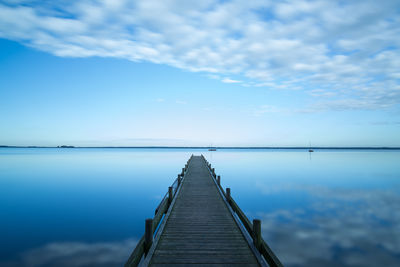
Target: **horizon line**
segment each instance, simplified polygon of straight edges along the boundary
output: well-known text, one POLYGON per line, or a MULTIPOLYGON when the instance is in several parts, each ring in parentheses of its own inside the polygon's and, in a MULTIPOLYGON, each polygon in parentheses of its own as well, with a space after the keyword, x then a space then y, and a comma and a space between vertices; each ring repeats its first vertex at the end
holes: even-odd
POLYGON ((75 146, 71 145, 53 146, 37 146, 31 145, 27 146, 5 145, 0 145, 0 148, 65 148, 126 148, 134 148, 138 149, 142 148, 151 149, 207 149, 211 148, 220 149, 311 149, 309 148, 316 149, 396 149, 400 149, 400 147, 394 146, 395 147, 387 146, 75 146))

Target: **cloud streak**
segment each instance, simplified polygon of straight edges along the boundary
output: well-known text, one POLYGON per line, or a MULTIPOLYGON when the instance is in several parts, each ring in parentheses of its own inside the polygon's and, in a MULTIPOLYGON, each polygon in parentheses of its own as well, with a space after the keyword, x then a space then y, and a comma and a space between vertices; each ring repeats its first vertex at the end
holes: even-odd
POLYGON ((88 57, 93 56, 122 58, 138 62, 144 61, 167 65, 195 72, 204 72, 212 75, 233 78, 220 78, 221 82, 236 83, 246 86, 264 86, 274 89, 299 90, 309 91, 316 99, 330 97, 331 101, 316 101, 328 109, 383 109, 400 104, 400 52, 400 28, 399 1, 356 1, 346 2, 324 1, 245 1, 241 0, 227 1, 202 0, 198 3, 181 1, 127 1, 123 0, 107 1, 87 0, 76 2, 67 1, 47 2, 31 0, 21 1, 6 1, 0 4, 0 37, 18 41, 26 45, 63 57, 88 57))
POLYGON ((225 78, 221 80, 223 83, 240 83, 242 82, 238 80, 234 80, 229 78, 225 78))

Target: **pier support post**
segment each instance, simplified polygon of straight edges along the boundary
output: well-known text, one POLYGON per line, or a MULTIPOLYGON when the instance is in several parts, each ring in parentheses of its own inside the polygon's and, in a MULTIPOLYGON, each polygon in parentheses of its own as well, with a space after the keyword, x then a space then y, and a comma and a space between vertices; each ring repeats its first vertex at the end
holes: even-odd
POLYGON ((216 177, 215 170, 215 168, 212 168, 212 171, 213 177, 216 177))
POLYGON ((231 204, 231 189, 230 188, 226 188, 226 198, 229 204, 231 204))
POLYGON ((181 175, 184 176, 185 170, 185 168, 182 168, 182 170, 181 175))
POLYGON ((220 175, 218 175, 217 178, 217 184, 220 185, 220 175))
POLYGON ((153 219, 146 219, 145 222, 145 244, 144 242, 145 248, 145 255, 147 255, 147 253, 149 250, 152 244, 153 240, 153 233, 152 231, 153 219))
POLYGON ((180 186, 181 182, 181 175, 178 174, 177 180, 178 182, 178 188, 180 186))
POLYGON ((253 219, 253 240, 255 247, 259 250, 261 246, 261 221, 258 219, 253 219))
POLYGON ((168 204, 170 205, 172 201, 173 195, 173 189, 171 185, 168 189, 168 204))

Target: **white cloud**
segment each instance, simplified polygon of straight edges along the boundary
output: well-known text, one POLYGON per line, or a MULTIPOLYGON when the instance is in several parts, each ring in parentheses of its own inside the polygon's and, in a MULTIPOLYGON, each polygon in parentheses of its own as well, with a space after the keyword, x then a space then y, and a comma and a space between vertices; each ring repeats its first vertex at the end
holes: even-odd
POLYGON ((229 78, 225 78, 221 80, 223 83, 240 83, 242 82, 238 80, 234 80, 229 78))
POLYGON ((93 56, 122 58, 134 61, 145 61, 168 65, 188 70, 205 72, 213 77, 226 77, 234 75, 237 79, 223 78, 221 82, 240 82, 244 86, 264 86, 274 89, 323 90, 313 97, 337 97, 333 101, 365 102, 369 109, 380 109, 399 104, 400 34, 400 3, 396 1, 350 1, 340 2, 319 0, 311 1, 245 1, 241 0, 223 1, 210 0, 186 3, 178 0, 106 1, 95 0, 46 2, 31 0, 27 1, 7 1, 0 4, 0 37, 15 40, 35 48, 63 57, 86 57, 93 56))

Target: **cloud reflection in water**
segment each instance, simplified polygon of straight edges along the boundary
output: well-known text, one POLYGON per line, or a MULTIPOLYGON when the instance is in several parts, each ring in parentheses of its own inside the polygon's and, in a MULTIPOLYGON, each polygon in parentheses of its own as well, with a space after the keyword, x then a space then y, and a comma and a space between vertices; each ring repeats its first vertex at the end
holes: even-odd
MULTIPOLYGON (((304 208, 288 209, 282 209, 269 213, 262 213, 256 214, 263 220, 263 233, 264 237, 286 266, 400 266, 400 209, 400 194, 390 190, 370 190, 336 189, 308 186, 287 186, 281 190, 303 191, 312 196, 313 200, 311 204, 304 208)), ((273 194, 280 190, 275 189, 262 191, 267 194, 273 194)))
POLYGON ((129 239, 118 242, 84 243, 85 242, 55 242, 44 245, 44 246, 32 249, 23 253, 20 260, 12 262, 0 262, 0 266, 18 266, 35 267, 39 266, 43 267, 58 266, 78 267, 87 266, 103 266, 105 267, 122 266, 125 262, 136 245, 137 241, 138 240, 129 239))

